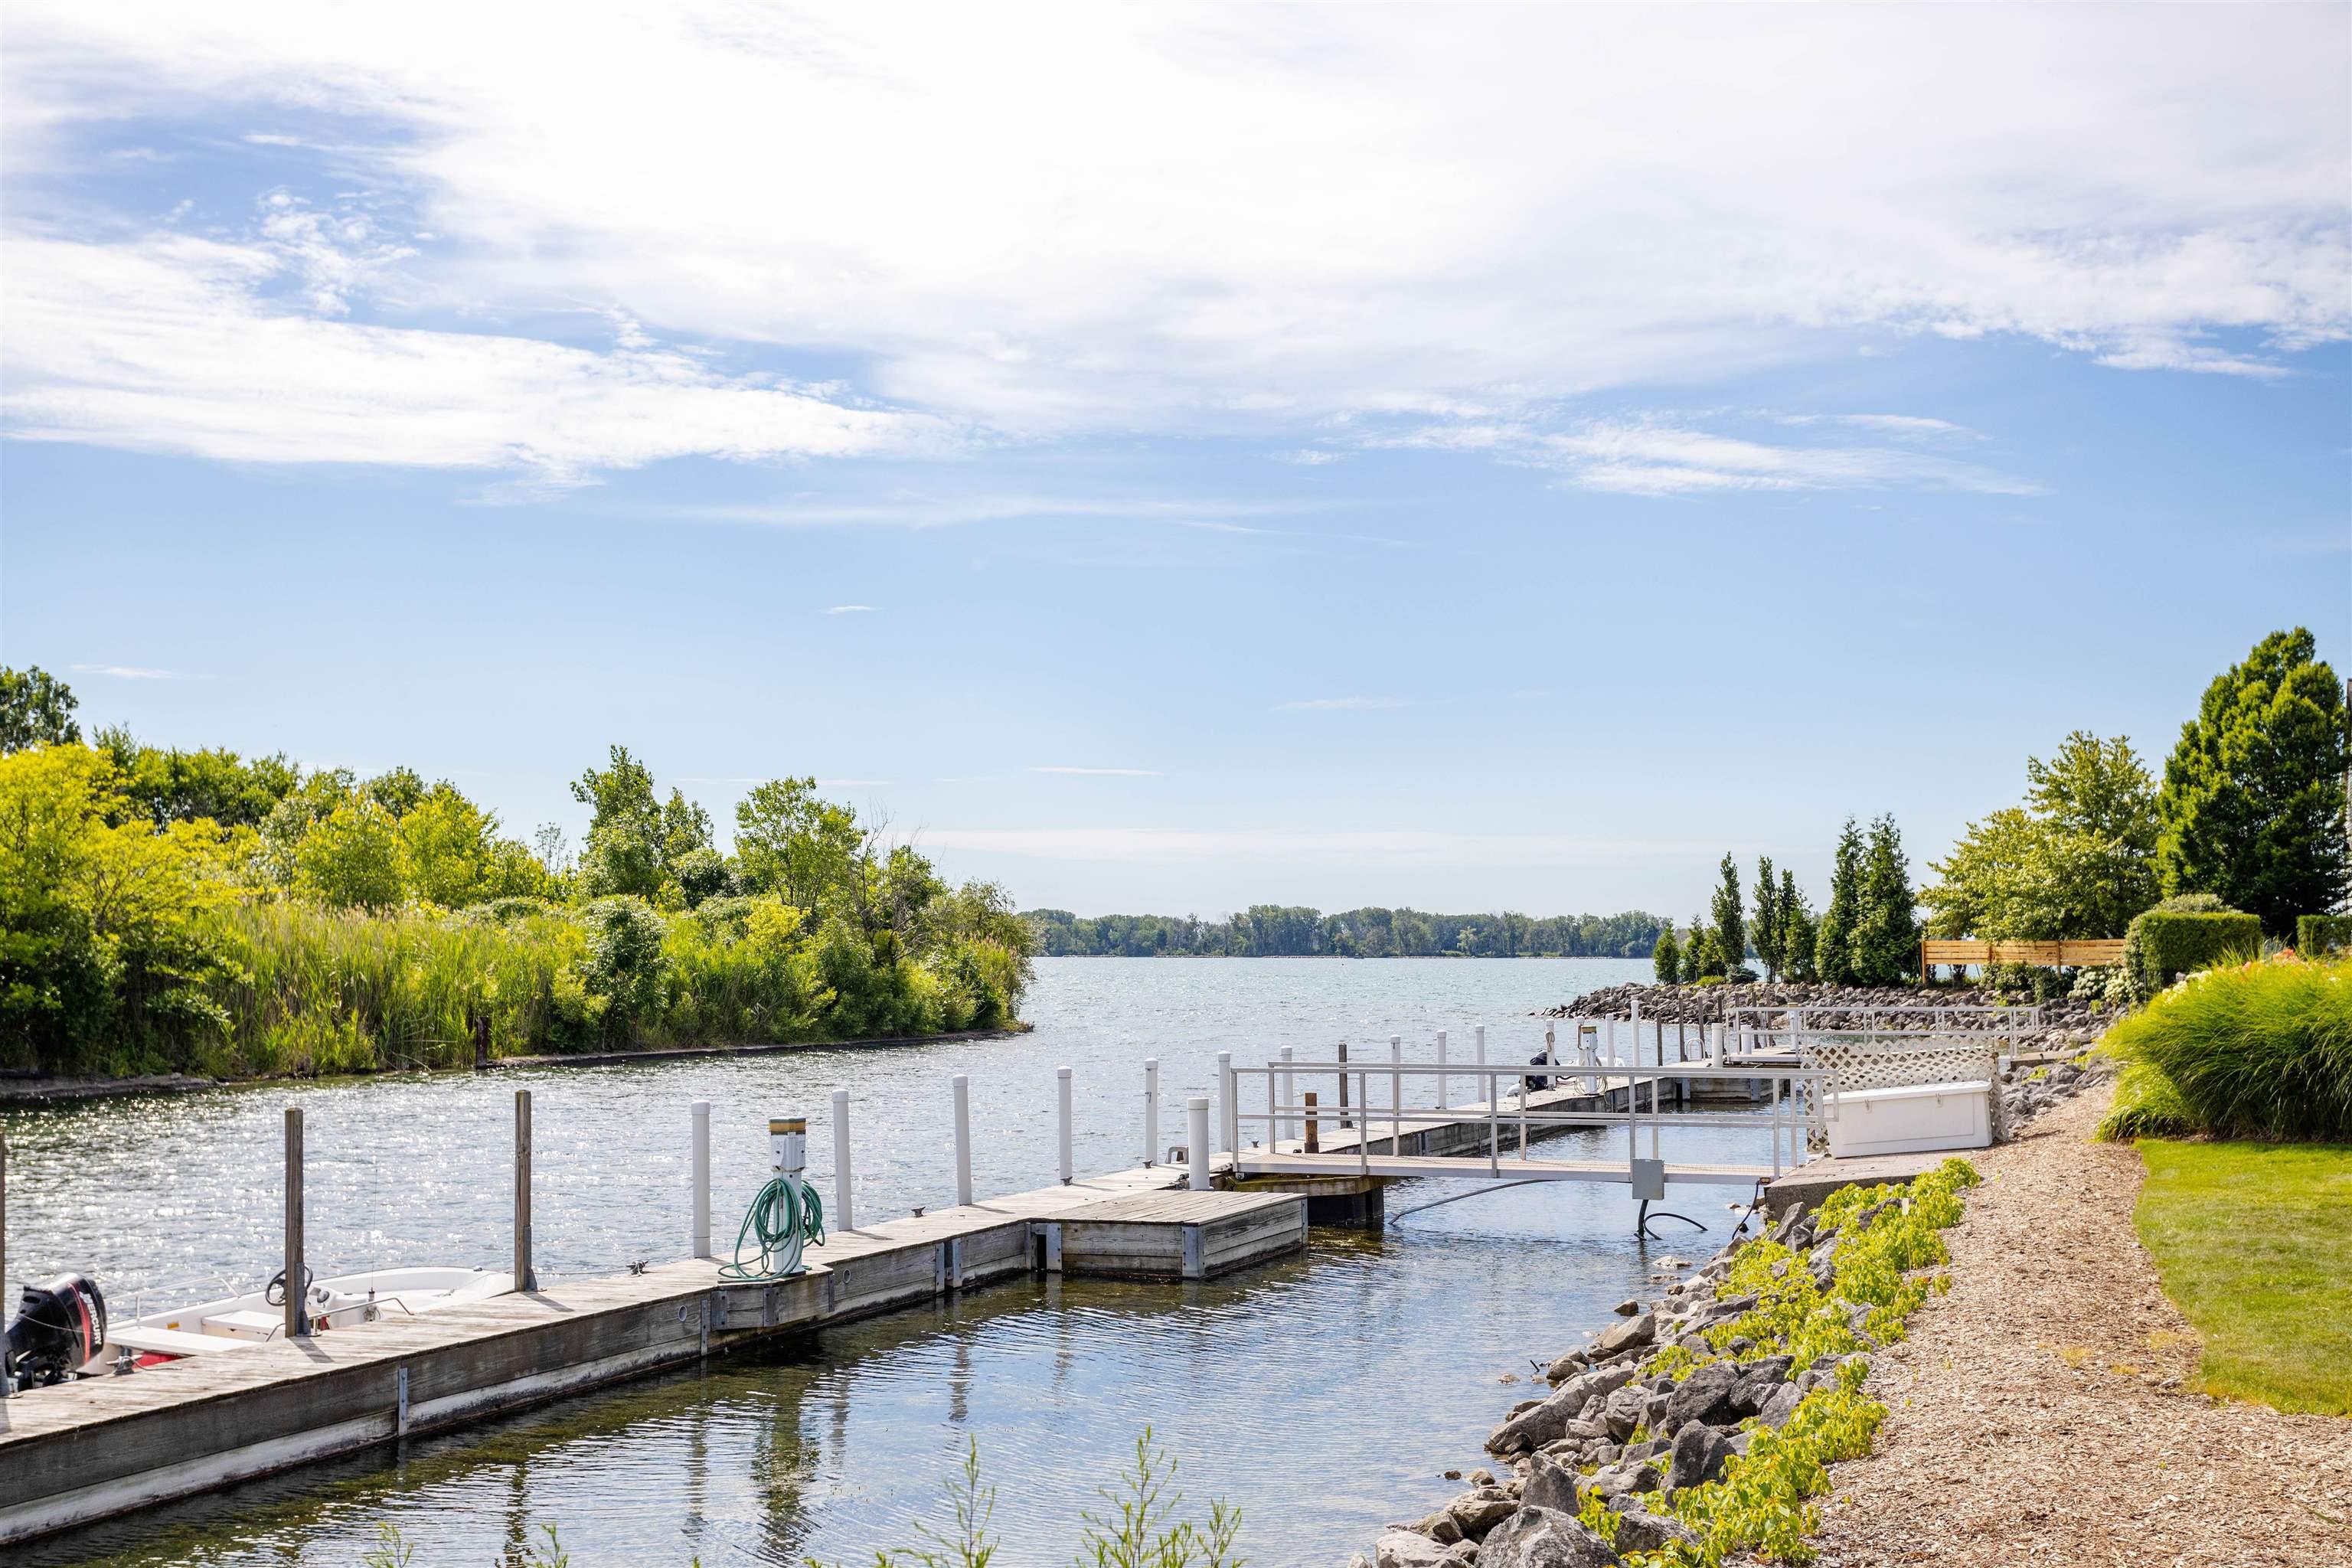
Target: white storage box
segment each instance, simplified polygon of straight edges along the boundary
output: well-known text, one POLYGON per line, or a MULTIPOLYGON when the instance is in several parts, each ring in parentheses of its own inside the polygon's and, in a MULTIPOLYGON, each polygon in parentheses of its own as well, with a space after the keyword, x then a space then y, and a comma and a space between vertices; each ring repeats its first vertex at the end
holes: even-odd
POLYGON ((1974 1080, 1833 1092, 1824 1096, 1831 1154, 1838 1157, 1984 1148, 1991 1143, 1989 1081, 1974 1080))

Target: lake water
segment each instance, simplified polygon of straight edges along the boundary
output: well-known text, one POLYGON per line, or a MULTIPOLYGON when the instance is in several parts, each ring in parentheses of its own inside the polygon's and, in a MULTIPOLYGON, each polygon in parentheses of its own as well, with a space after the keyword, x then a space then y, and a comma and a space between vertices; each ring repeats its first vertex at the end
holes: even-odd
MULTIPOLYGON (((389 1520, 415 1545, 418 1568, 512 1560, 542 1523, 558 1524, 573 1564, 858 1563, 946 1521, 941 1489, 977 1439, 1006 1568, 1071 1561, 1079 1521, 1148 1425, 1181 1463, 1177 1485, 1193 1504, 1222 1496, 1242 1508, 1244 1553, 1255 1564, 1339 1564, 1390 1520, 1417 1516, 1460 1489, 1439 1472, 1479 1462, 1482 1436, 1525 1389, 1532 1361, 1580 1342, 1624 1296, 1654 1288, 1657 1258, 1704 1257, 1729 1233, 1735 1190, 1678 1189, 1675 1206, 1710 1228, 1641 1244, 1623 1188, 1564 1183, 1502 1189, 1400 1218, 1401 1211, 1477 1184, 1427 1180, 1392 1189, 1382 1234, 1318 1231, 1306 1255, 1200 1286, 1024 1281, 835 1329, 788 1354, 728 1360, 78 1532, 21 1554, 26 1563, 356 1563, 389 1520)), ((971 1075, 976 1188, 985 1194, 1051 1184, 1055 1067, 1075 1068, 1077 1167, 1108 1171, 1140 1158, 1142 1058, 1161 1061, 1163 1143, 1182 1141, 1182 1097, 1209 1091, 1217 1050, 1261 1062, 1286 1045, 1318 1055, 1338 1041, 1419 1044, 1446 1027, 1465 1057, 1471 1026, 1486 1024, 1492 1060, 1541 1048, 1539 1009, 1648 973, 1646 961, 1045 960, 1026 1010, 1036 1029, 1013 1039, 631 1066, 254 1088, 9 1112, 9 1272, 20 1280, 73 1268, 95 1274, 120 1312, 250 1285, 276 1270, 281 1108, 306 1109, 308 1247, 321 1274, 409 1261, 499 1265, 506 1244, 512 1089, 534 1089, 537 1265, 548 1276, 601 1273, 687 1251, 688 1103, 712 1101, 715 1232, 765 1177, 767 1117, 807 1113, 812 1174, 830 1198, 829 1093, 851 1091, 858 1220, 952 1202, 949 1077, 971 1075)), ((1766 1161, 1761 1132, 1665 1131, 1670 1155, 1766 1161)))

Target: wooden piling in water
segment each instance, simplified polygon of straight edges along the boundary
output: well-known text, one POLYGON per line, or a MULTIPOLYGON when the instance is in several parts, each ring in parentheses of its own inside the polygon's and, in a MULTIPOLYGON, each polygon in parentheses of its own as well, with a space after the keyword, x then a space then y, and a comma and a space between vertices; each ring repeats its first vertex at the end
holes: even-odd
POLYGON ((1305 1091, 1303 1101, 1306 1110, 1305 1152, 1310 1153, 1319 1152, 1319 1121, 1317 1091, 1305 1091))
POLYGON ((538 1284, 532 1264, 531 1194, 532 1130, 532 1105, 530 1090, 517 1090, 515 1100, 515 1139, 513 1231, 513 1279, 516 1290, 535 1290, 538 1284))
POLYGON ((304 1147, 303 1111, 291 1105, 285 1110, 283 1273, 283 1331, 289 1340, 307 1336, 307 1290, 304 1281, 304 1203, 303 1182, 304 1147))

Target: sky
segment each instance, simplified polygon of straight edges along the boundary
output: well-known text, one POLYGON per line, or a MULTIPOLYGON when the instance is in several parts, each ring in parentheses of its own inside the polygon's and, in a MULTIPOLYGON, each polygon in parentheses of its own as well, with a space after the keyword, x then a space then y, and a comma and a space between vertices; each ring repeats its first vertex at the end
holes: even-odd
POLYGON ((451 778, 518 831, 586 823, 566 784, 623 743, 719 818, 760 779, 808 773, 961 877, 1002 879, 1024 906, 1216 914, 1254 902, 1560 911, 1699 909, 1723 852, 1791 865, 1819 904, 1839 822, 1893 812, 1918 874, 2074 729, 2126 735, 2159 762, 2206 682, 2271 629, 2306 625, 2342 669, 2352 645, 2352 6, 1416 8, 103 5, 5 0, 0 15, 0 663, 43 666, 143 739, 451 778))

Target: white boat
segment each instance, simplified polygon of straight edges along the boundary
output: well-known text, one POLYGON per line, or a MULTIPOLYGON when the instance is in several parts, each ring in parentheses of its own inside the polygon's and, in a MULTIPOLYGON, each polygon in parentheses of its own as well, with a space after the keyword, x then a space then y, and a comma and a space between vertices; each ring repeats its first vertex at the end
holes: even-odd
MULTIPOLYGON (((369 1323, 410 1317, 509 1293, 514 1289, 509 1273, 454 1268, 406 1268, 381 1269, 311 1280, 305 1304, 314 1336, 363 1330, 369 1323)), ((142 1366, 184 1357, 234 1352, 281 1337, 285 1327, 282 1292, 274 1279, 269 1287, 253 1292, 149 1314, 105 1326, 103 1353, 88 1364, 89 1373, 110 1370, 107 1364, 127 1349, 142 1366)))

